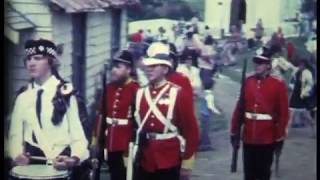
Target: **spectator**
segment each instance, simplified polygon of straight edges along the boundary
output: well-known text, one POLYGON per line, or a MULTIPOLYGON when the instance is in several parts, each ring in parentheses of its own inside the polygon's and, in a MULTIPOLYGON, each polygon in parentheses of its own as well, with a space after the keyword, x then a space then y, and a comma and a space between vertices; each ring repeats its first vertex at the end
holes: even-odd
POLYGON ((292 64, 285 59, 283 53, 275 53, 272 57, 272 61, 271 66, 272 64, 272 72, 271 70, 272 75, 273 75, 277 76, 286 81, 290 80, 285 77, 287 77, 285 73, 289 70, 295 68, 292 64))
POLYGON ((199 69, 193 66, 192 65, 193 52, 189 50, 185 50, 182 54, 180 59, 182 64, 178 65, 177 72, 181 72, 183 74, 189 79, 192 85, 194 96, 198 103, 196 104, 198 118, 200 122, 201 131, 200 142, 198 150, 200 151, 204 151, 213 150, 212 145, 210 141, 209 134, 209 123, 211 119, 211 114, 207 104, 201 84, 201 81, 199 75, 199 69))
POLYGON ((160 28, 159 26, 157 37, 156 35, 156 40, 159 41, 163 40, 164 39, 169 39, 168 35, 167 34, 165 29, 161 26, 160 28))
POLYGON ((198 63, 197 58, 200 54, 201 50, 202 43, 199 38, 196 37, 199 37, 193 34, 195 33, 191 32, 188 32, 186 35, 186 37, 183 44, 184 44, 183 46, 183 50, 187 49, 189 50, 193 50, 195 52, 194 55, 193 62, 193 66, 198 67, 198 63))
POLYGON ((212 111, 217 114, 220 114, 220 112, 216 107, 214 103, 214 97, 212 92, 213 84, 213 72, 214 64, 213 57, 214 53, 213 44, 213 38, 210 36, 208 36, 205 41, 204 44, 203 48, 201 50, 201 56, 199 59, 200 77, 205 93, 206 100, 208 105, 208 108, 212 111))
POLYGON ((148 29, 147 30, 144 36, 144 41, 149 44, 151 44, 153 41, 154 37, 152 36, 154 36, 151 31, 152 30, 148 29))
POLYGON ((204 31, 203 36, 205 40, 208 36, 212 36, 211 30, 209 26, 207 24, 204 29, 204 31))
POLYGON ((284 34, 283 36, 282 30, 280 27, 277 32, 274 32, 272 36, 270 41, 266 45, 270 47, 272 52, 274 53, 281 52, 283 47, 284 47, 285 43, 284 34))
POLYGON ((180 63, 177 68, 176 71, 181 73, 185 75, 189 80, 191 84, 193 89, 194 95, 199 95, 200 89, 202 89, 201 86, 200 73, 199 69, 193 66, 192 67, 193 55, 194 52, 193 52, 189 50, 184 50, 186 51, 183 51, 181 56, 180 59, 180 63))
POLYGON ((137 32, 132 34, 130 38, 131 41, 137 43, 138 43, 142 42, 143 38, 143 30, 141 29, 137 32))
POLYGON ((312 132, 312 137, 315 137, 315 132, 313 119, 311 117, 309 113, 311 113, 309 111, 313 109, 314 103, 311 101, 316 99, 315 98, 312 93, 316 93, 312 91, 314 86, 312 74, 309 68, 309 64, 307 60, 302 58, 299 62, 299 66, 295 71, 293 78, 294 85, 293 87, 293 91, 290 100, 290 106, 292 113, 292 127, 300 127, 304 125, 304 122, 301 121, 304 120, 309 124, 310 124, 312 132))
POLYGON ((231 38, 235 40, 240 38, 241 36, 241 34, 239 30, 236 25, 232 25, 231 28, 230 32, 231 34, 231 38))
POLYGON ((287 52, 287 57, 288 61, 292 63, 294 55, 295 55, 296 51, 295 47, 293 43, 294 42, 289 41, 287 44, 287 48, 286 46, 287 52))
POLYGON ((260 41, 262 37, 264 32, 264 28, 262 23, 262 19, 260 18, 257 23, 256 25, 255 34, 255 38, 259 41, 260 41))

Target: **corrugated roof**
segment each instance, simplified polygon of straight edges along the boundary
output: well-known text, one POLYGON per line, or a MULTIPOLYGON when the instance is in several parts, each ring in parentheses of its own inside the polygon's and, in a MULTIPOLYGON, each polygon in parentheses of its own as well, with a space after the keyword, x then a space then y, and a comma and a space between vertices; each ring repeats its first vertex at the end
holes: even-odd
POLYGON ((141 2, 138 0, 51 0, 51 2, 57 5, 62 8, 67 12, 71 13, 78 12, 84 12, 95 11, 93 12, 100 11, 105 11, 105 9, 112 7, 118 8, 122 8, 126 6, 129 6, 138 4, 141 2))
POLYGON ((21 13, 12 7, 11 5, 7 4, 7 5, 5 8, 5 24, 14 30, 19 30, 24 29, 31 28, 35 27, 35 24, 33 23, 26 17, 21 13))

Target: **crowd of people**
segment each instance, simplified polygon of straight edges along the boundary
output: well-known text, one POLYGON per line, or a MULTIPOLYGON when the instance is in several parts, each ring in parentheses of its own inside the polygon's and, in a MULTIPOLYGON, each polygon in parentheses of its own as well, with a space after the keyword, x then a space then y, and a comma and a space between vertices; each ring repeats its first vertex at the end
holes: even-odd
MULTIPOLYGON (((205 151, 213 149, 209 135, 209 126, 213 113, 218 115, 222 113, 215 103, 214 88, 215 80, 223 67, 236 63, 241 49, 250 49, 259 48, 252 59, 254 66, 254 74, 246 77, 242 85, 244 90, 240 97, 243 101, 238 101, 231 122, 231 143, 234 148, 239 148, 240 129, 243 125, 243 139, 245 175, 245 180, 262 179, 270 179, 273 153, 278 145, 282 145, 288 134, 289 115, 291 114, 293 127, 298 127, 305 122, 311 125, 313 137, 315 135, 316 97, 316 50, 315 37, 311 38, 307 45, 311 57, 301 57, 295 50, 294 44, 288 41, 280 28, 264 43, 263 23, 259 20, 252 37, 246 39, 234 25, 229 38, 216 40, 207 25, 202 33, 196 24, 179 24, 173 28, 175 36, 173 40, 169 38, 164 28, 160 26, 158 34, 152 35, 150 30, 142 30, 130 35, 127 49, 120 50, 111 60, 111 81, 105 85, 102 98, 98 100, 100 104, 96 114, 91 141, 87 140, 79 112, 76 91, 71 84, 60 77, 57 67, 56 45, 52 42, 44 39, 27 41, 25 45, 26 58, 24 62, 31 77, 29 84, 19 92, 16 99, 8 137, 9 155, 12 166, 21 166, 36 163, 52 165, 57 170, 72 170, 72 179, 81 179, 85 169, 94 167, 89 159, 99 157, 94 155, 99 147, 99 142, 102 137, 106 158, 97 160, 101 163, 106 159, 112 180, 136 179, 141 180, 157 179, 186 180, 190 178, 197 151, 205 151), (284 74, 289 72, 289 78, 287 82, 284 74), (242 113, 246 123, 241 123, 242 113), (293 86, 291 91, 286 88, 293 86)), ((86 178, 98 178, 89 173, 86 178)))
MULTIPOLYGON (((309 33, 305 47, 307 51, 306 55, 298 53, 297 46, 300 44, 295 44, 292 40, 288 39, 280 27, 268 37, 265 33, 261 18, 259 19, 255 28, 252 29, 252 35, 248 37, 244 37, 243 32, 235 26, 231 26, 231 36, 224 39, 214 39, 210 31, 209 26, 206 26, 203 32, 200 32, 195 24, 188 25, 184 27, 180 25, 181 29, 177 32, 175 41, 170 41, 164 34, 165 30, 160 26, 162 34, 154 37, 153 39, 149 36, 147 44, 152 40, 171 45, 171 54, 174 58, 175 62, 176 71, 181 73, 188 77, 192 85, 200 112, 197 116, 201 127, 199 150, 212 150, 212 144, 208 135, 208 131, 209 123, 212 113, 220 114, 221 113, 215 104, 213 86, 215 78, 219 71, 227 65, 237 63, 238 55, 241 51, 241 49, 256 50, 256 55, 253 62, 256 72, 252 79, 258 78, 257 88, 261 88, 262 84, 266 83, 263 88, 267 92, 256 93, 257 89, 246 89, 246 93, 252 94, 252 97, 246 97, 248 101, 256 100, 258 103, 256 107, 247 106, 249 112, 246 112, 246 118, 251 119, 255 116, 262 117, 263 121, 267 114, 259 114, 259 111, 270 114, 278 114, 269 119, 279 121, 275 128, 278 133, 276 139, 269 139, 269 135, 273 133, 265 128, 268 125, 261 125, 261 130, 258 124, 251 125, 245 124, 244 140, 245 158, 245 179, 265 178, 269 180, 271 172, 270 169, 272 162, 273 153, 279 154, 288 135, 288 129, 302 127, 306 125, 311 126, 311 137, 314 138, 316 134, 315 126, 316 120, 316 41, 316 29, 313 29, 313 33, 309 33), (249 134, 252 130, 267 132, 258 136, 265 137, 265 140, 257 140, 249 134), (278 92, 273 94, 278 83, 280 83, 278 92), (266 155, 264 160, 259 157, 261 153, 266 155), (274 109, 274 112, 269 112, 269 108, 274 109), (269 98, 275 102, 267 102, 269 98), (274 81, 274 85, 268 81, 274 81), (271 79, 267 78, 270 74, 271 79), (262 77, 263 81, 259 84, 262 77), (259 102, 262 107, 259 107, 259 102)), ((239 119, 238 109, 236 109, 234 115, 232 125, 232 135, 231 139, 234 139, 233 135, 236 134, 237 119, 239 119)), ((247 81, 251 81, 249 76, 247 81)))

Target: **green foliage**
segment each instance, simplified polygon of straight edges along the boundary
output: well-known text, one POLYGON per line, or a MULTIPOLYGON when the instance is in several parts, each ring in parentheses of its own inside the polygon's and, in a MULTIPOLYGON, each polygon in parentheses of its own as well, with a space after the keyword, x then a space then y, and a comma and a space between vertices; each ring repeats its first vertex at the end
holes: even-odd
POLYGON ((190 20, 190 19, 198 14, 194 8, 190 4, 185 1, 181 0, 140 0, 141 4, 134 7, 131 7, 128 12, 129 21, 143 20, 161 18, 166 18, 178 20, 184 19, 185 20, 190 20))

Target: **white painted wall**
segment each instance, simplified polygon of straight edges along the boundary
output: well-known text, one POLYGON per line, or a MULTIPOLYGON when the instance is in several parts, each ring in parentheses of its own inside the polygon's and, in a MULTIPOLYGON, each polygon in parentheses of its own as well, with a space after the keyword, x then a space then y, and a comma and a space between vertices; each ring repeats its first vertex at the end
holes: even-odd
POLYGON ((19 11, 22 14, 33 23, 37 26, 36 31, 35 38, 40 38, 40 37, 52 40, 52 19, 49 6, 48 5, 49 1, 41 0, 8 0, 15 10, 19 11))
POLYGON ((100 75, 103 69, 103 65, 110 60, 111 40, 111 12, 109 11, 99 13, 87 13, 87 22, 86 57, 86 92, 87 106, 90 106, 95 101, 94 97, 97 89, 101 86, 101 77, 100 75))
POLYGON ((58 57, 58 59, 60 63, 59 72, 62 77, 66 80, 70 82, 72 82, 72 54, 73 49, 72 45, 73 41, 72 36, 72 22, 71 15, 65 13, 53 12, 52 20, 53 26, 53 35, 54 43, 57 45, 62 44, 63 46, 63 51, 62 55, 58 57))
POLYGON ((205 0, 205 4, 204 23, 207 25, 213 30, 213 33, 215 37, 220 35, 220 30, 223 29, 226 34, 229 30, 231 11, 231 0, 205 0), (223 3, 220 6, 219 3, 223 3))
POLYGON ((121 49, 125 48, 127 42, 128 28, 129 28, 128 25, 128 20, 127 11, 126 9, 122 9, 121 20, 121 43, 120 45, 121 49))
POLYGON ((281 26, 286 34, 291 33, 292 33, 292 28, 290 24, 284 22, 285 17, 286 18, 291 17, 293 18, 300 5, 299 0, 267 0, 269 1, 263 0, 246 0, 247 4, 247 21, 245 26, 247 32, 250 28, 254 28, 259 18, 261 18, 267 34, 269 34, 277 30, 277 28, 281 26))

